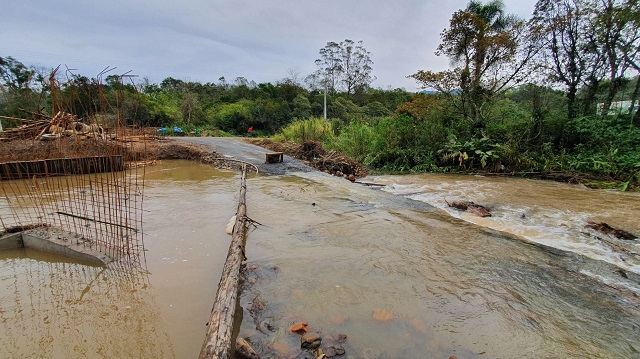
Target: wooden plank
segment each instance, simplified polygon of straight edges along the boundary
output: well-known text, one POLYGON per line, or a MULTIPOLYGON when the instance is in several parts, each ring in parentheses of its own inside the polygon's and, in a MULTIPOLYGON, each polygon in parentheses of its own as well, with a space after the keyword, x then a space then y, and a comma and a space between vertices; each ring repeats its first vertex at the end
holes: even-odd
POLYGON ((210 317, 206 334, 199 358, 231 358, 233 353, 232 338, 236 306, 238 298, 240 273, 241 264, 244 259, 244 248, 246 224, 246 165, 243 164, 239 199, 232 239, 219 284, 215 300, 210 317))
POLYGON ((272 153, 266 153, 265 156, 266 156, 265 163, 269 164, 270 163, 278 163, 283 162, 283 152, 276 152, 272 153))

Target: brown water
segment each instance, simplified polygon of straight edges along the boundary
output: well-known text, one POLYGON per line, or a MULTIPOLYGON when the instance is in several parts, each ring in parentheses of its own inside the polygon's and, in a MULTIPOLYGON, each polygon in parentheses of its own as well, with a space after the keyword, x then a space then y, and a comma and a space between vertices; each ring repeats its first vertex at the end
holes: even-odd
MULTIPOLYGON (((484 357, 633 357, 639 355, 640 319, 638 283, 620 277, 609 264, 576 254, 548 251, 528 244, 523 240, 461 220, 442 210, 421 207, 420 199, 408 200, 394 191, 403 185, 387 186, 385 191, 377 191, 312 173, 300 178, 265 178, 251 183, 249 216, 262 223, 268 223, 251 234, 249 259, 258 269, 250 277, 258 280, 243 297, 243 307, 250 309, 253 303, 267 303, 266 309, 253 314, 246 310, 241 335, 250 337, 258 347, 285 355, 296 353, 299 337, 286 331, 291 322, 303 320, 325 336, 349 335, 347 353, 363 358, 484 357), (391 313, 393 319, 386 321, 375 320, 373 313, 381 310, 391 313)), ((628 230, 638 233, 638 224, 617 217, 637 216, 638 196, 602 192, 545 182, 500 180, 504 197, 514 207, 526 183, 533 198, 538 198, 536 211, 552 211, 557 207, 568 211, 585 209, 579 199, 597 197, 594 202, 610 202, 614 195, 621 210, 612 214, 600 208, 594 210, 613 224, 630 223, 628 230), (548 187, 554 194, 541 197, 548 187), (512 195, 505 191, 511 186, 512 195)), ((405 193, 424 193, 430 186, 459 181, 460 191, 478 193, 494 188, 497 180, 462 177, 374 177, 373 182, 405 183, 405 193)), ((563 233, 567 229, 560 228, 549 231, 563 233)), ((523 210, 530 206, 523 197, 523 210)), ((549 221, 549 230, 557 222, 549 221)))
MULTIPOLYGON (((596 243, 580 243, 569 224, 572 218, 604 220, 638 235, 638 196, 591 190, 547 182, 460 177, 416 176, 379 177, 372 180, 390 185, 379 191, 316 173, 302 173, 298 176, 252 176, 248 183, 248 216, 263 224, 250 232, 247 249, 248 281, 240 301, 244 309, 240 333, 265 354, 280 357, 296 354, 300 337, 286 330, 292 322, 304 320, 325 338, 347 333, 346 354, 356 358, 477 357, 481 358, 598 357, 636 357, 640 355, 640 294, 633 255, 627 254, 619 261, 589 255, 596 243), (465 199, 492 207, 499 224, 473 223, 472 217, 431 207, 444 195, 448 200, 465 199), (575 249, 553 246, 569 252, 548 250, 526 243, 555 240, 575 249), (517 232, 518 220, 528 220, 534 237, 517 232), (622 278, 614 269, 627 263, 630 280, 622 278), (374 312, 388 315, 388 320, 375 320, 374 312), (558 223, 557 213, 565 213, 567 219, 558 223)), ((0 357, 197 357, 230 238, 223 231, 236 206, 239 175, 192 163, 167 161, 148 169, 144 203, 146 270, 102 269, 41 253, 18 251, 0 253, 0 322, 6 335, 0 338, 0 357)))
POLYGON ((214 170, 209 166, 183 161, 166 161, 147 169, 143 221, 144 240, 147 251, 144 269, 94 267, 55 255, 28 250, 0 252, 0 330, 8 335, 0 335, 0 358, 27 357, 71 358, 182 358, 197 357, 203 340, 209 314, 228 247, 228 238, 223 228, 235 211, 239 174, 214 170))
POLYGON ((622 229, 640 236, 640 193, 591 190, 577 185, 524 179, 471 176, 462 177, 438 174, 381 177, 371 179, 389 185, 382 190, 430 204, 445 211, 453 216, 478 225, 514 234, 525 240, 568 251, 613 264, 621 268, 640 274, 640 242, 614 240, 584 226, 589 222, 605 222, 616 228, 622 229), (483 204, 492 210, 492 217, 482 218, 468 212, 462 212, 450 207, 445 203, 460 200, 483 204))

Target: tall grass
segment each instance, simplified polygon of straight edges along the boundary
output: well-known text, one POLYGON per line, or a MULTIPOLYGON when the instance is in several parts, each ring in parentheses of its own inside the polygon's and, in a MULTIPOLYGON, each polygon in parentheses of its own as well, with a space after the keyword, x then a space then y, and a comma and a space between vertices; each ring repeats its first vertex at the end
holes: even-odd
POLYGON ((339 151, 359 161, 363 162, 373 149, 373 146, 379 136, 376 132, 374 127, 365 122, 357 121, 353 121, 349 125, 342 128, 338 136, 333 136, 327 140, 326 147, 339 151))
POLYGON ((281 132, 274 136, 274 139, 278 141, 289 141, 299 143, 307 141, 318 141, 323 143, 329 140, 333 136, 334 132, 332 123, 322 118, 315 118, 314 117, 304 120, 296 120, 281 130, 281 132))

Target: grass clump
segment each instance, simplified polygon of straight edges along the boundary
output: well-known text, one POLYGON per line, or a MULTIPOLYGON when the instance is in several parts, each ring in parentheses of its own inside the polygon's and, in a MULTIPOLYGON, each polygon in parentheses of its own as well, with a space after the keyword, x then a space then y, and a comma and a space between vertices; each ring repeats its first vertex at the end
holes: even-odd
POLYGON ((330 140, 334 135, 333 123, 322 118, 313 117, 303 120, 297 120, 284 127, 278 134, 274 136, 274 140, 279 141, 286 141, 300 143, 311 141, 324 142, 330 140))

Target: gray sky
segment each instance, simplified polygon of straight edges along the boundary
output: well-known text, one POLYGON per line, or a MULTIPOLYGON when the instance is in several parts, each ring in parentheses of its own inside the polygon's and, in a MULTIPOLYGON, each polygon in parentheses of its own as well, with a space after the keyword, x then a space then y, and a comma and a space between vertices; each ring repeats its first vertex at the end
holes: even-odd
MULTIPOLYGON (((442 70, 448 67, 447 58, 435 56, 434 52, 440 40, 439 34, 447 26, 453 12, 466 6, 469 0, 270 0, 153 0, 149 1, 127 0, 98 1, 94 0, 6 0, 2 6, 2 20, 0 24, 0 56, 11 56, 28 65, 54 67, 60 64, 75 69, 78 74, 94 77, 106 66, 118 67, 112 74, 130 73, 158 82, 169 76, 188 81, 217 82, 222 75, 230 82, 240 76, 259 82, 277 82, 287 77, 290 69, 295 69, 303 78, 315 70, 314 60, 319 57, 319 51, 328 41, 362 40, 373 61, 373 74, 378 78, 371 85, 382 89, 402 87, 410 91, 418 90, 417 83, 405 77, 421 69, 442 70)), ((528 19, 533 11, 535 0, 504 0, 507 11, 528 19)))

